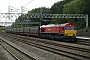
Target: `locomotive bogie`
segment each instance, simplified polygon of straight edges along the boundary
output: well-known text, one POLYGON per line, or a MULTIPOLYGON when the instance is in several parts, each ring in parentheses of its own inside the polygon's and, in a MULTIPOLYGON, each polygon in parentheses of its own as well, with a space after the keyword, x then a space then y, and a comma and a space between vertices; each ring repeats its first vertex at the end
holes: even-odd
POLYGON ((77 42, 76 36, 64 36, 63 40, 64 39, 66 41, 73 42, 77 42))

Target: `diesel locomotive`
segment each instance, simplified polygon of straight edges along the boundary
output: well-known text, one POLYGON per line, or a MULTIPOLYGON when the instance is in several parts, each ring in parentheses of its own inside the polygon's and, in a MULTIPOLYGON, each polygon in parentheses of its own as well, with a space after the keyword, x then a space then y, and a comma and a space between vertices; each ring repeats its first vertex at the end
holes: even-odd
POLYGON ((31 36, 35 36, 45 38, 53 39, 63 41, 77 41, 76 36, 76 25, 72 23, 66 23, 62 24, 52 24, 39 26, 35 26, 29 27, 20 28, 6 29, 7 34, 8 33, 11 33, 18 34, 31 36))

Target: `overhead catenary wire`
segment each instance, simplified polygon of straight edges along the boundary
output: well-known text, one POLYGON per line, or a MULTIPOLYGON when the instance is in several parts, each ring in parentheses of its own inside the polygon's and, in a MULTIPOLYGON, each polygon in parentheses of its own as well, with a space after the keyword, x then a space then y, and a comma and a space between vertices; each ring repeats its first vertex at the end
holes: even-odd
POLYGON ((25 6, 29 4, 35 0, 31 0, 30 2, 23 6, 25 6))

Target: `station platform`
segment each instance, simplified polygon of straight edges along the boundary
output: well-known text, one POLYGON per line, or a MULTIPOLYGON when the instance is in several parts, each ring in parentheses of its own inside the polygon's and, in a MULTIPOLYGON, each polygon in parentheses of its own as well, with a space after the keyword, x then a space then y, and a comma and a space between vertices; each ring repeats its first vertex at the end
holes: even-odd
POLYGON ((81 39, 89 39, 90 41, 90 37, 88 37, 76 36, 76 38, 81 39))

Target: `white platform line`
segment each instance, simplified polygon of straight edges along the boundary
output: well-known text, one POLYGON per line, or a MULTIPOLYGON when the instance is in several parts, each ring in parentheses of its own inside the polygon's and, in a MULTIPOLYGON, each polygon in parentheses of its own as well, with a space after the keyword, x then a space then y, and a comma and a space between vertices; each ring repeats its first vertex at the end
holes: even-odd
POLYGON ((90 39, 89 37, 77 37, 75 38, 84 39, 90 39))

